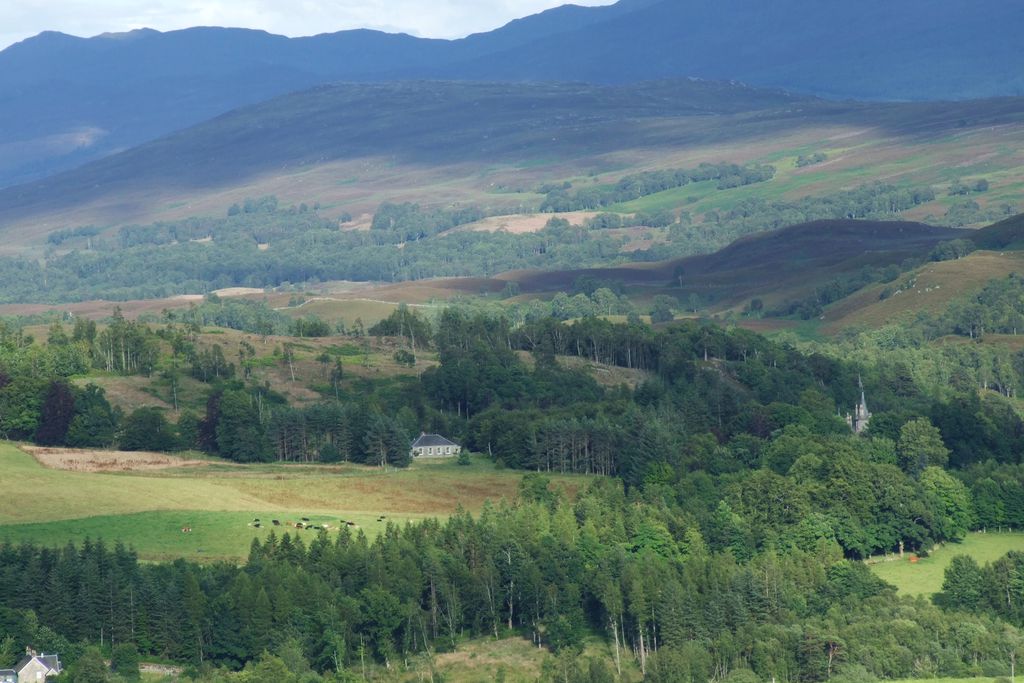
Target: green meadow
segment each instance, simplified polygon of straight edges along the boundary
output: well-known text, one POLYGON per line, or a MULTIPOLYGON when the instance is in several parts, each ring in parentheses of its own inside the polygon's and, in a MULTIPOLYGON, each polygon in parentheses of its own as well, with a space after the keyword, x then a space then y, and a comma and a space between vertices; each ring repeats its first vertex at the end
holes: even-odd
MULTIPOLYGON (((329 525, 328 534, 334 536, 342 526, 372 539, 391 523, 404 523, 431 517, 446 517, 460 508, 478 512, 487 500, 496 502, 515 497, 522 473, 496 469, 481 458, 469 466, 459 466, 453 461, 415 464, 406 470, 386 470, 358 465, 302 465, 280 464, 241 466, 219 463, 146 472, 89 473, 47 469, 13 443, 0 446, 0 477, 9 487, 24 491, 26 495, 0 500, 0 542, 31 542, 52 547, 88 539, 129 544, 145 560, 164 560, 182 557, 201 561, 244 560, 253 538, 265 539, 272 531, 279 536, 287 531, 309 541, 319 532, 288 526, 308 518, 310 524, 329 525)), ((586 480, 581 477, 555 477, 569 492, 586 480)))
POLYGON ((941 590, 946 567, 956 555, 969 555, 982 565, 995 560, 1010 551, 1024 551, 1024 533, 972 533, 960 543, 946 543, 927 556, 914 563, 910 562, 910 553, 903 560, 881 561, 870 565, 875 574, 897 588, 901 594, 928 597, 941 590))

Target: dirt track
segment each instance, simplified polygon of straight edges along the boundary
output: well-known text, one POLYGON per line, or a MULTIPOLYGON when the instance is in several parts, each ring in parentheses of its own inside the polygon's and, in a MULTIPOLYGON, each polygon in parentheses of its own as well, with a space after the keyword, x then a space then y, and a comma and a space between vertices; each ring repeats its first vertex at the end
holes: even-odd
POLYGON ((181 467, 196 467, 205 466, 209 463, 198 460, 188 460, 160 453, 112 451, 42 447, 26 445, 20 448, 33 456, 43 467, 59 470, 96 473, 101 472, 121 472, 150 471, 181 467))

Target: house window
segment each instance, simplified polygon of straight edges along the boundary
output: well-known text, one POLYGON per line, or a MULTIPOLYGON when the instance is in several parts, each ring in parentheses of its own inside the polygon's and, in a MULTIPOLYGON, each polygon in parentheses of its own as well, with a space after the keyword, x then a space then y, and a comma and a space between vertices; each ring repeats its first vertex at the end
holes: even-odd
POLYGON ((433 455, 433 448, 431 447, 429 448, 428 449, 428 455, 433 455))
POLYGON ((451 454, 451 447, 449 446, 450 447, 445 447, 445 454, 451 454))

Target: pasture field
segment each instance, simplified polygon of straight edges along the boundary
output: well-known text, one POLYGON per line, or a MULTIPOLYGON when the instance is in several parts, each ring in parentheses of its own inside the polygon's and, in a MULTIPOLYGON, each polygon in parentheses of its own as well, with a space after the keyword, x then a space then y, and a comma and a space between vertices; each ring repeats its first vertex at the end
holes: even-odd
MULTIPOLYGON (((955 180, 974 181, 985 177, 991 184, 990 192, 970 197, 986 206, 1007 202, 1017 204, 1020 200, 1020 179, 1024 166, 1024 156, 1009 143, 1022 133, 1008 128, 959 131, 953 134, 926 138, 894 135, 882 128, 856 129, 811 128, 788 140, 792 147, 761 148, 755 162, 773 164, 778 171, 772 181, 718 191, 716 181, 694 183, 612 206, 609 210, 627 213, 682 209, 698 216, 712 210, 729 211, 745 200, 792 200, 845 190, 876 181, 898 184, 932 186, 937 199, 905 213, 905 219, 919 220, 944 214, 950 205, 965 198, 946 196, 947 187, 955 180), (829 156, 825 162, 801 168, 796 165, 798 155, 824 152, 829 156)), ((720 160, 741 158, 737 153, 727 157, 723 151, 720 160)))
POLYGON ((1010 551, 1024 551, 1024 533, 971 533, 962 543, 947 543, 938 548, 926 558, 921 558, 916 564, 909 561, 910 553, 904 560, 879 561, 870 565, 876 575, 896 587, 901 594, 928 597, 941 590, 945 570, 954 556, 963 554, 971 556, 981 565, 995 560, 1010 551))
POLYGON ((1024 271, 1024 253, 1017 251, 977 251, 962 259, 928 263, 914 271, 903 274, 892 283, 871 285, 828 307, 823 317, 825 332, 832 334, 852 325, 862 325, 874 328, 916 315, 920 311, 937 313, 945 309, 952 300, 982 289, 988 281, 1024 271), (898 292, 884 299, 880 298, 881 292, 888 287, 898 292))
MULTIPOLYGON (((49 546, 100 538, 109 543, 120 541, 133 547, 144 560, 162 560, 182 557, 203 561, 245 559, 253 537, 265 538, 273 529, 280 537, 286 530, 309 541, 318 532, 287 527, 287 523, 309 518, 311 524, 330 524, 332 537, 344 521, 356 523, 350 530, 374 538, 389 522, 402 523, 432 517, 445 518, 460 507, 471 512, 479 511, 485 502, 514 498, 522 473, 495 469, 481 458, 468 467, 453 462, 416 463, 408 469, 387 471, 359 465, 238 465, 213 460, 204 465, 135 472, 88 472, 48 469, 14 444, 0 445, 0 479, 31 494, 0 500, 0 541, 30 541, 49 546), (261 519, 261 529, 251 525, 254 519, 261 519), (283 523, 279 528, 271 525, 274 518, 283 523)), ((552 479, 571 493, 587 480, 583 477, 557 476, 552 479)))

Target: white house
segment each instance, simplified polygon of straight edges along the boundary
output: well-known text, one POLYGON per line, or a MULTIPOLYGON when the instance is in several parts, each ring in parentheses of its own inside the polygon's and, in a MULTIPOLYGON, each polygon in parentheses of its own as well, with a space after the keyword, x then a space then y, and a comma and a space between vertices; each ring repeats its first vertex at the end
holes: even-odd
POLYGON ((437 434, 428 434, 424 433, 411 445, 411 454, 413 458, 441 458, 457 456, 461 451, 461 446, 437 434))
POLYGON ((31 651, 15 666, 14 671, 17 676, 17 683, 26 683, 42 681, 48 678, 57 676, 63 671, 59 658, 56 654, 49 655, 45 654, 38 655, 31 651))

